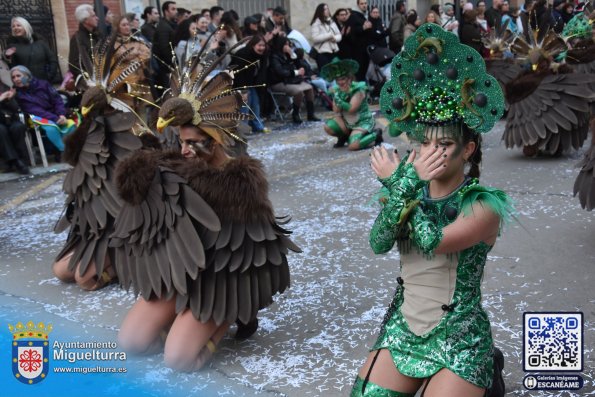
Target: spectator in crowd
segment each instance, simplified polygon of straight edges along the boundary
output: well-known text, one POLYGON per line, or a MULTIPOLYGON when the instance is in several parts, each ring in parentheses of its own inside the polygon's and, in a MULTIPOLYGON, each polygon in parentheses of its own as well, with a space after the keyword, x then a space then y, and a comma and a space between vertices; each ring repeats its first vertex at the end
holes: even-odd
POLYGON ((247 90, 247 105, 255 118, 247 122, 254 133, 261 133, 268 132, 261 119, 260 107, 261 101, 260 99, 262 88, 256 86, 266 84, 266 76, 268 65, 268 57, 266 40, 262 34, 256 33, 251 38, 245 46, 232 55, 232 59, 231 64, 234 70, 238 70, 234 74, 234 88, 247 90))
POLYGON ((198 18, 196 36, 201 46, 204 46, 209 38, 211 32, 209 32, 209 23, 207 18, 203 16, 202 16, 198 18))
POLYGON ((566 4, 564 0, 554 0, 553 4, 553 8, 551 14, 553 18, 554 23, 553 27, 555 32, 560 34, 563 30, 565 23, 564 19, 562 15, 563 9, 565 8, 566 4))
POLYGON ((377 6, 373 6, 370 10, 368 19, 372 24, 370 36, 370 44, 378 47, 387 48, 387 37, 390 33, 384 24, 380 14, 380 10, 377 6))
POLYGON ((274 35, 278 35, 287 36, 291 32, 291 28, 288 25, 286 20, 287 12, 283 7, 279 6, 273 9, 272 14, 266 21, 266 28, 267 32, 273 32, 274 35))
POLYGON ((438 24, 438 26, 441 22, 441 20, 438 14, 435 12, 431 10, 429 10, 424 20, 424 23, 431 23, 438 24))
POLYGON ((446 3, 443 8, 443 14, 441 15, 441 19, 442 27, 446 30, 454 34, 458 35, 459 27, 459 23, 455 16, 454 11, 454 6, 450 3, 446 3))
POLYGON ((338 44, 339 50, 338 54, 339 58, 343 59, 351 57, 351 42, 350 29, 347 25, 346 22, 349 16, 349 11, 345 8, 338 8, 333 15, 333 19, 339 30, 341 34, 342 38, 338 44))
POLYGON ((67 118, 67 113, 62 98, 49 82, 35 78, 27 68, 19 65, 11 68, 11 78, 16 91, 16 99, 21 109, 30 116, 33 122, 40 125, 45 132, 49 140, 59 152, 64 152, 64 144, 61 137, 71 132, 76 128, 77 124, 74 120, 67 118))
MULTIPOLYGON (((113 30, 114 15, 108 7, 104 5, 103 8, 104 13, 105 33, 108 36, 112 34, 113 30)), ((94 10, 97 15, 97 9, 95 8, 94 10)))
POLYGON ((512 6, 504 7, 509 3, 505 2, 503 5, 503 10, 502 25, 508 21, 507 29, 511 31, 513 34, 517 34, 520 32, 518 30, 517 19, 519 15, 519 8, 512 6))
POLYGON ((421 24, 421 21, 418 16, 417 12, 415 10, 411 10, 407 13, 406 20, 406 25, 405 25, 403 38, 405 40, 414 33, 421 24))
POLYGON ((339 49, 338 43, 343 39, 338 27, 332 19, 329 7, 326 3, 320 3, 316 8, 311 23, 311 34, 316 61, 319 70, 336 56, 338 55, 339 49))
POLYGON ((89 72, 91 71, 81 70, 83 66, 81 62, 82 57, 86 57, 91 60, 91 55, 92 47, 91 42, 98 43, 101 38, 100 34, 97 29, 98 23, 98 19, 92 6, 88 4, 81 4, 75 10, 75 17, 79 24, 79 28, 70 39, 69 54, 68 60, 69 64, 69 70, 75 79, 82 71, 89 72))
POLYGON ((476 18, 477 14, 477 10, 470 10, 465 12, 463 16, 464 20, 464 24, 462 26, 460 34, 460 42, 469 46, 481 53, 483 48, 481 30, 477 22, 476 18))
POLYGON ((521 8, 520 17, 521 24, 519 25, 521 30, 522 30, 524 35, 525 41, 530 42, 529 33, 530 16, 533 10, 534 4, 534 0, 526 0, 521 8))
MULTIPOLYGON (((223 27, 219 42, 219 52, 221 53, 235 46, 243 37, 239 25, 232 12, 226 10, 221 17, 221 23, 223 27)), ((220 63, 220 68, 225 70, 231 61, 231 54, 228 54, 220 63)), ((235 52, 237 48, 231 51, 235 52)))
POLYGON ((209 22, 210 24, 211 20, 210 13, 210 9, 208 8, 203 8, 200 12, 200 16, 204 16, 209 22))
MULTIPOLYGON (((175 53, 180 67, 182 70, 189 60, 199 52, 202 46, 198 39, 197 34, 198 30, 197 23, 193 17, 192 17, 185 20, 178 25, 174 33, 174 38, 173 43, 175 47, 175 53)), ((205 17, 200 17, 202 18, 206 21, 205 17)))
POLYGON ((159 13, 156 7, 149 6, 145 8, 141 17, 145 21, 141 28, 141 33, 149 43, 153 42, 155 32, 157 24, 159 20, 159 13))
MULTIPOLYGON (((549 8, 547 0, 537 0, 534 4, 529 20, 532 30, 535 31, 539 29, 542 32, 546 32, 550 29, 554 29, 555 21, 549 8)), ((528 36, 528 32, 524 33, 528 36)))
POLYGON ((502 18, 502 14, 501 9, 503 0, 492 0, 492 6, 486 11, 484 15, 490 29, 493 28, 499 24, 502 18))
POLYGON ((26 164, 27 152, 25 141, 26 126, 18 119, 18 105, 14 98, 16 91, 12 89, 0 82, 0 154, 8 165, 6 172, 11 172, 16 170, 19 174, 25 175, 30 173, 29 169, 26 164))
POLYGON ((572 2, 566 2, 562 8, 561 13, 565 26, 568 22, 568 21, 574 17, 574 6, 572 2))
POLYGON ((175 61, 172 56, 173 40, 173 35, 177 26, 175 19, 177 15, 177 7, 175 2, 171 1, 165 1, 162 6, 162 12, 163 16, 157 24, 152 44, 153 55, 157 61, 157 66, 154 72, 154 81, 157 86, 154 86, 153 98, 160 98, 165 88, 168 88, 170 83, 169 80, 170 70, 174 65, 175 61))
POLYGON ((132 35, 139 36, 140 36, 140 20, 135 13, 126 13, 124 16, 128 21, 130 25, 130 30, 132 35))
POLYGON ((257 34, 263 34, 260 30, 260 21, 254 16, 247 16, 244 20, 244 22, 242 30, 242 34, 244 37, 253 36, 257 34))
POLYGON ((396 4, 396 10, 391 19, 389 25, 390 36, 389 37, 389 47, 393 52, 398 53, 400 52, 403 46, 404 42, 404 35, 405 25, 407 24, 405 15, 406 13, 406 8, 405 1, 399 0, 396 4))
MULTIPOLYGON (((149 44, 144 39, 133 34, 130 16, 125 16, 117 18, 114 24, 115 28, 113 33, 114 59, 118 59, 121 56, 125 56, 130 59, 134 59, 139 61, 144 64, 142 78, 136 83, 139 84, 131 87, 123 87, 122 89, 134 95, 127 98, 125 95, 121 95, 122 100, 135 111, 138 115, 143 116, 146 114, 146 102, 138 98, 139 97, 149 101, 153 99, 145 87, 149 87, 150 81, 150 76, 149 65, 151 58, 151 49, 149 44)), ((131 16, 136 16, 132 12, 131 16)))
POLYGON ((367 48, 370 43, 370 34, 372 26, 371 22, 367 20, 367 16, 368 4, 367 0, 357 0, 357 8, 352 10, 346 25, 349 25, 352 44, 351 58, 361 65, 355 77, 359 81, 365 81, 365 77, 369 63, 369 57, 367 48))
POLYGON ((305 68, 296 69, 293 62, 296 57, 291 47, 288 39, 284 36, 278 35, 272 39, 272 47, 270 57, 270 68, 268 78, 269 85, 272 90, 278 92, 282 92, 293 97, 292 121, 297 124, 303 123, 300 114, 300 108, 305 96, 308 121, 319 121, 314 112, 314 94, 312 86, 305 82, 305 68))
POLYGON ((177 8, 176 23, 179 24, 190 17, 192 13, 191 11, 184 8, 179 7, 177 8))
POLYGON ((477 3, 476 7, 477 15, 476 19, 478 24, 479 24, 482 34, 482 35, 486 35, 489 31, 489 27, 486 18, 485 19, 486 4, 484 0, 479 0, 477 3))
POLYGON ((210 22, 208 25, 208 31, 212 33, 213 32, 218 29, 221 23, 221 18, 223 14, 224 10, 222 7, 218 6, 213 6, 210 10, 210 22))
MULTIPOLYGON (((297 48, 294 50, 296 57, 294 61, 296 68, 304 68, 305 71, 304 76, 304 81, 310 84, 314 87, 316 93, 326 94, 328 90, 328 83, 323 79, 316 74, 309 63, 304 57, 305 56, 305 52, 303 48, 297 48)), ((328 98, 330 106, 332 100, 328 98)))
POLYGON ((30 69, 34 77, 52 82, 58 82, 60 76, 58 63, 56 55, 50 49, 46 41, 36 35, 28 21, 21 17, 13 17, 11 21, 11 33, 6 42, 6 48, 5 55, 10 66, 23 65, 30 69))

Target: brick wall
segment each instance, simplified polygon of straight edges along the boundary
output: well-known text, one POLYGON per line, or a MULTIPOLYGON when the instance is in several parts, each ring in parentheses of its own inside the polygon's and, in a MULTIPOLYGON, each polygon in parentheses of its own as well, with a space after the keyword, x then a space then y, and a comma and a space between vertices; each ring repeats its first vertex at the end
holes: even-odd
MULTIPOLYGON (((64 0, 65 11, 67 19, 68 31, 70 37, 78 28, 78 23, 74 17, 74 13, 77 6, 85 3, 78 0, 64 0)), ((121 0, 103 0, 103 4, 107 6, 116 16, 120 14, 122 10, 121 7, 121 0)), ((92 1, 87 3, 93 5, 92 1)))

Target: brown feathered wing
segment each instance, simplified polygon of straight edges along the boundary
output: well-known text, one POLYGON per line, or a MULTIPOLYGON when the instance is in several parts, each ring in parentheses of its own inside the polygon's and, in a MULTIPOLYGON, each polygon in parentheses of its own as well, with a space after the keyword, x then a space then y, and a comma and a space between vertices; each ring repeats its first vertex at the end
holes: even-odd
POLYGON ((272 304, 274 295, 284 292, 290 285, 290 275, 287 255, 289 251, 302 252, 289 238, 290 232, 284 226, 289 219, 274 218, 267 191, 268 186, 260 162, 247 158, 237 158, 229 161, 223 169, 208 169, 197 172, 195 167, 180 169, 187 177, 191 186, 207 200, 221 219, 221 232, 209 234, 205 269, 194 279, 189 281, 188 295, 178 295, 176 306, 178 312, 190 307, 195 318, 203 322, 213 319, 218 325, 224 322, 232 323, 238 320, 245 324, 255 318, 258 311, 272 304))
POLYGON ((116 269, 120 283, 126 289, 131 288, 145 299, 162 298, 169 299, 175 295, 182 296, 188 294, 188 283, 197 278, 206 268, 205 249, 209 249, 213 243, 206 240, 205 236, 218 232, 221 228, 220 221, 209 205, 195 191, 190 188, 185 180, 161 161, 161 153, 152 154, 139 152, 121 164, 118 171, 118 188, 125 202, 115 222, 115 226, 110 245, 116 248, 116 269))
POLYGON ((132 114, 117 113, 106 117, 99 117, 92 120, 87 120, 66 140, 64 157, 70 160, 73 167, 66 175, 63 185, 63 189, 67 196, 65 213, 54 227, 58 233, 70 228, 66 244, 57 256, 58 261, 73 251, 69 264, 69 270, 73 272, 80 261, 79 273, 83 276, 91 263, 95 263, 97 277, 103 273, 106 258, 114 259, 112 250, 108 248, 109 235, 112 231, 115 218, 119 214, 122 203, 114 183, 114 177, 117 164, 132 152, 142 147, 140 139, 128 132, 135 122, 135 118, 132 114))
POLYGON ((509 107, 503 139, 507 148, 535 145, 541 150, 550 154, 554 154, 571 149, 579 149, 588 136, 589 107, 593 97, 593 92, 589 89, 588 84, 595 82, 595 76, 576 73, 566 74, 549 74, 535 84, 530 94, 526 96, 518 90, 526 90, 530 88, 523 85, 523 81, 532 78, 525 75, 515 79, 506 86, 506 96, 509 107))

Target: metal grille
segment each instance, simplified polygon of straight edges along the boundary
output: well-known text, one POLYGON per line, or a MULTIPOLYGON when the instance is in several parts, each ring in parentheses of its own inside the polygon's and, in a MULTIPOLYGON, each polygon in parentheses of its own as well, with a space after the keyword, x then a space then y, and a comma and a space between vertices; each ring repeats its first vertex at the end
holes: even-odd
POLYGON ((274 8, 278 6, 284 7, 288 12, 288 18, 289 26, 291 26, 289 7, 289 0, 218 0, 218 4, 226 10, 234 9, 240 17, 240 26, 243 26, 243 21, 245 17, 258 13, 264 14, 267 8, 274 8))
POLYGON ((10 24, 12 17, 19 16, 25 18, 31 25, 35 34, 40 37, 46 40, 51 50, 57 53, 56 39, 55 34, 53 16, 50 0, 0 0, 0 40, 4 49, 6 40, 10 34, 10 24))

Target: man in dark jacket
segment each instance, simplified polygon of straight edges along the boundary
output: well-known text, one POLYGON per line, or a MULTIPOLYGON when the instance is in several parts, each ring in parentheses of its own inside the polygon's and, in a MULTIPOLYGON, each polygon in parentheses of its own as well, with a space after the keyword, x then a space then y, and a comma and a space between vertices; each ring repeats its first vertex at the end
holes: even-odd
POLYGON ((0 154, 6 162, 8 166, 7 171, 11 171, 15 170, 19 173, 25 175, 30 173, 29 169, 26 165, 27 151, 25 141, 26 126, 18 120, 18 106, 14 98, 15 94, 14 90, 9 89, 9 87, 0 82, 0 154))
POLYGON ((393 52, 398 53, 400 52, 404 42, 404 29, 407 24, 406 17, 405 18, 406 10, 405 1, 399 0, 396 5, 396 10, 392 17, 389 24, 389 47, 393 52))
POLYGON ((485 18, 490 28, 494 28, 496 26, 500 26, 502 18, 502 14, 501 7, 504 0, 493 0, 492 5, 485 13, 485 18))
MULTIPOLYGON (((96 45, 100 40, 101 36, 97 29, 99 20, 94 11, 92 6, 88 4, 81 4, 75 10, 75 17, 79 24, 79 29, 73 35, 70 40, 69 59, 69 70, 75 78, 82 72, 80 69, 84 69, 81 57, 87 57, 90 61, 91 57, 92 47, 91 41, 96 45)), ((85 70, 87 73, 92 71, 85 70)))
POLYGON ((164 88, 155 87, 155 91, 153 95, 155 99, 160 98, 164 90, 169 87, 169 78, 170 72, 169 68, 173 67, 175 62, 173 52, 173 38, 174 32, 177 26, 175 19, 177 15, 177 7, 175 2, 171 1, 165 1, 162 6, 162 10, 163 16, 157 25, 152 44, 152 48, 153 56, 156 60, 157 67, 154 73, 154 80, 157 85, 164 88))
POLYGON ((367 20, 367 15, 368 5, 367 0, 357 0, 357 8, 352 10, 349 18, 345 24, 350 28, 350 35, 353 43, 352 58, 359 63, 359 69, 356 75, 356 79, 359 81, 365 81, 365 77, 369 63, 369 56, 367 50, 370 40, 368 34, 372 27, 372 23, 367 20))
POLYGON ((267 32, 271 32, 275 35, 287 36, 292 30, 289 26, 287 22, 287 12, 284 8, 279 6, 274 9, 272 13, 271 17, 266 19, 266 24, 265 28, 267 32))
POLYGON ((147 41, 151 43, 153 42, 156 26, 159 20, 159 13, 156 7, 149 6, 145 8, 143 13, 141 17, 145 21, 141 28, 141 34, 145 37, 147 41))

